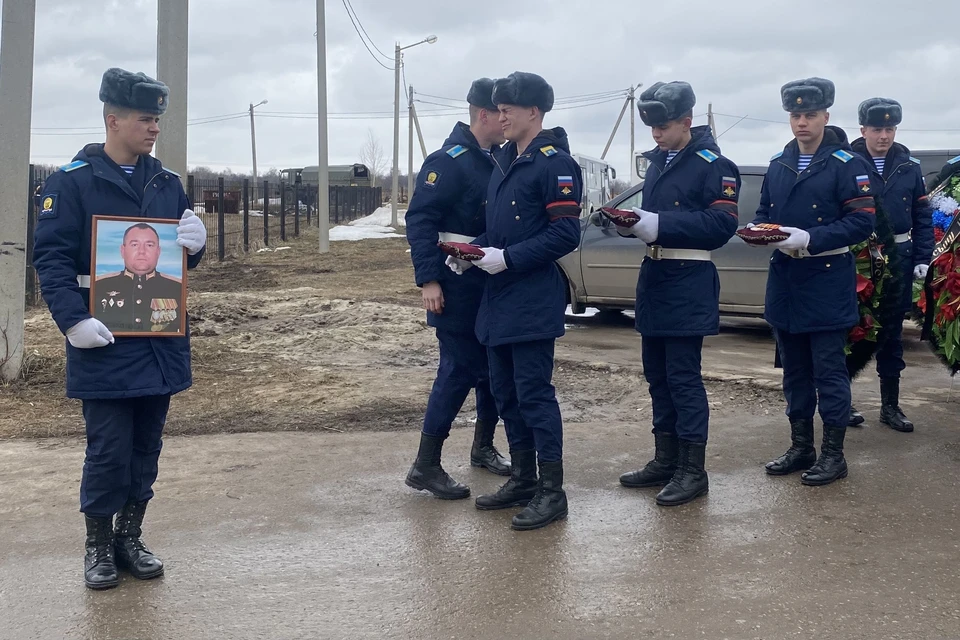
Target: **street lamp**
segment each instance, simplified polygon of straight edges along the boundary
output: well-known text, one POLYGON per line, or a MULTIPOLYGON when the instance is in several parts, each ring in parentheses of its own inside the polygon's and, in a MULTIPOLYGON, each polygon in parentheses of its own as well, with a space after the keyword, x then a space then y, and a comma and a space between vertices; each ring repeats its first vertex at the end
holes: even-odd
POLYGON ((254 109, 259 106, 267 104, 268 100, 265 99, 256 104, 250 103, 249 109, 251 133, 252 152, 253 174, 253 183, 256 184, 258 175, 257 168, 255 133, 254 114, 254 109))
POLYGON ((395 49, 395 83, 394 138, 393 168, 392 183, 391 212, 391 226, 396 228, 398 224, 399 173, 399 140, 400 136, 399 121, 400 82, 401 76, 401 51, 424 43, 433 44, 437 42, 437 36, 431 35, 421 41, 402 47, 397 43, 395 49))

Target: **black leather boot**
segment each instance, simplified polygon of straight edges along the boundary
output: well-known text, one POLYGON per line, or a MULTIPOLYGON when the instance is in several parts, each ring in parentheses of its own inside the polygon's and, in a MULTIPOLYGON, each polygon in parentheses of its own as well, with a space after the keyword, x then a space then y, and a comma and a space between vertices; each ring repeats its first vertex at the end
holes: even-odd
POLYGON ((485 422, 477 419, 475 429, 475 437, 471 452, 471 466, 485 468, 495 474, 502 476, 509 476, 511 472, 511 463, 497 451, 494 445, 494 434, 497 423, 485 422))
POLYGON ((113 517, 95 517, 85 516, 86 532, 84 567, 84 582, 88 588, 96 590, 108 589, 117 586, 119 582, 114 553, 113 517))
POLYGON ((914 429, 914 425, 904 414, 899 405, 899 379, 895 378, 884 378, 880 380, 881 400, 881 404, 880 421, 895 430, 902 432, 912 432, 914 429))
POLYGON ((809 469, 817 461, 817 454, 814 445, 814 425, 812 419, 793 419, 791 423, 791 447, 781 456, 765 465, 766 473, 770 475, 787 475, 795 472, 809 469))
POLYGON ((705 450, 706 442, 692 442, 679 440, 677 468, 671 480, 656 497, 657 504, 663 506, 676 506, 688 503, 699 497, 708 493, 709 487, 708 477, 704 468, 705 462, 705 450))
POLYGON ((851 405, 849 417, 848 426, 853 427, 861 426, 865 421, 864 417, 856 408, 851 405))
POLYGON ((470 491, 469 487, 453 480, 441 466, 441 454, 444 438, 422 434, 417 457, 406 478, 405 483, 412 488, 428 491, 440 499, 463 499, 469 497, 470 491))
POLYGON ((536 459, 536 450, 526 450, 522 451, 511 451, 511 477, 496 493, 478 496, 475 502, 477 510, 494 510, 526 505, 534 496, 538 489, 536 459))
POLYGON ((677 468, 678 448, 679 444, 676 435, 658 432, 654 432, 655 442, 655 455, 653 460, 649 461, 643 469, 626 473, 620 476, 619 481, 624 487, 636 488, 664 486, 671 480, 677 468))
POLYGON ((566 495, 562 487, 563 481, 563 465, 561 460, 554 462, 541 462, 539 466, 540 474, 538 488, 535 494, 524 509, 512 518, 511 528, 520 531, 539 529, 546 526, 552 522, 565 518, 568 513, 568 507, 566 495))
POLYGON ((846 429, 842 427, 832 427, 824 425, 823 441, 820 456, 812 467, 801 475, 801 481, 804 485, 819 486, 829 484, 848 475, 848 468, 843 453, 843 445, 846 429))
POLYGON ((117 565, 126 570, 135 578, 145 580, 158 577, 164 574, 164 566, 161 560, 148 549, 142 540, 142 523, 147 503, 146 501, 140 502, 128 501, 117 516, 115 535, 115 545, 117 565))

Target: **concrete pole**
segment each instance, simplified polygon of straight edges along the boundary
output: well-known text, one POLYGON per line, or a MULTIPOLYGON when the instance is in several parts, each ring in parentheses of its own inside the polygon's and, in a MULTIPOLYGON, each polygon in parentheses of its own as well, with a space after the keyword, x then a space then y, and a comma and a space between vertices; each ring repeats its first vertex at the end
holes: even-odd
POLYGON ((317 211, 319 231, 319 253, 329 252, 329 185, 327 107, 327 92, 325 36, 325 13, 324 0, 316 0, 317 22, 317 64, 318 86, 318 143, 319 151, 318 174, 318 190, 317 211))
POLYGON ((3 1, 0 29, 0 380, 14 380, 19 375, 23 358, 27 225, 29 178, 31 113, 32 105, 36 0, 3 1))
POLYGON ((400 200, 400 71, 400 45, 398 41, 393 60, 393 182, 391 186, 392 191, 390 195, 390 226, 397 229, 397 204, 400 200))
POLYGON ((255 127, 254 105, 250 102, 249 109, 251 137, 252 153, 252 171, 254 184, 257 183, 258 176, 256 152, 255 127))
POLYGON ((427 152, 422 132, 416 110, 415 105, 413 105, 411 109, 412 114, 414 123, 418 137, 422 155, 424 162, 427 156, 427 152))
POLYGON ((635 152, 635 124, 636 108, 635 99, 636 87, 631 87, 629 96, 630 124, 630 155, 628 167, 631 178, 628 184, 632 184, 636 181, 635 175, 637 171, 634 158, 635 152))
POLYGON ((413 169, 414 119, 414 91, 412 85, 409 88, 408 121, 409 127, 408 150, 408 172, 407 185, 408 207, 412 197, 414 188, 413 169))
POLYGON ((157 78, 169 86, 170 94, 166 112, 161 120, 161 132, 156 147, 156 157, 162 161, 164 166, 180 174, 185 184, 187 173, 187 116, 188 94, 188 18, 189 0, 157 0, 158 12, 157 53, 157 78))

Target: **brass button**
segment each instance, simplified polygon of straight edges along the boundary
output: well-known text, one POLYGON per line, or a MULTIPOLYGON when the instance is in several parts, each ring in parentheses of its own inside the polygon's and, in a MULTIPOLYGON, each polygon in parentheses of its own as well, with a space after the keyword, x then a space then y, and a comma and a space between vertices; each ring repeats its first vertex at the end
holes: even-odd
POLYGON ((136 299, 136 304, 142 304, 142 300, 138 299, 137 301, 136 299))
POLYGON ((137 287, 138 289, 142 289, 142 285, 138 284, 137 287))
POLYGON ((822 222, 822 217, 818 217, 817 220, 818 222, 822 222))
POLYGON ((514 205, 516 205, 516 201, 512 201, 511 204, 512 205, 516 206, 514 205))
POLYGON ((140 318, 136 318, 135 321, 137 323, 141 323, 141 319, 140 318))
POLYGON ((515 220, 519 221, 521 219, 519 215, 518 214, 515 218, 515 220))
POLYGON ((677 201, 673 204, 675 204, 675 206, 679 206, 681 204, 677 201))
POLYGON ((817 207, 817 204, 813 204, 812 207, 814 209, 818 208, 817 207))
POLYGON ((907 198, 905 197, 904 196, 903 201, 907 201, 907 198))
POLYGON ((832 267, 831 266, 830 262, 829 264, 828 262, 825 266, 828 268, 832 267))

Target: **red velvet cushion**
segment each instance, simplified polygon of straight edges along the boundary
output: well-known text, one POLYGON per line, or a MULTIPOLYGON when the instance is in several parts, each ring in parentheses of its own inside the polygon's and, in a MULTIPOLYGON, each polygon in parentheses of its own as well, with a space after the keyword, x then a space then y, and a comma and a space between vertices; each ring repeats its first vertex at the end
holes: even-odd
POLYGON ((445 242, 441 241, 437 244, 445 254, 463 260, 471 261, 478 260, 484 257, 484 253, 480 247, 471 244, 458 242, 445 242))
POLYGON ((735 234, 749 244, 760 245, 764 245, 785 240, 789 238, 790 234, 779 230, 781 225, 765 223, 748 228, 739 229, 735 234))

